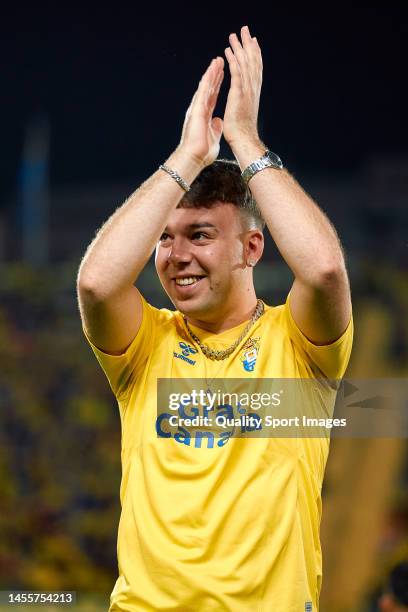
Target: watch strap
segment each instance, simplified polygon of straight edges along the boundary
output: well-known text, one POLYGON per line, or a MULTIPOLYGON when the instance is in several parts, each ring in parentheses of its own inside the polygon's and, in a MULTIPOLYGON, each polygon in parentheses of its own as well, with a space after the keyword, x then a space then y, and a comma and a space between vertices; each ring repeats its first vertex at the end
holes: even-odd
POLYGON ((248 184, 249 180, 256 174, 260 171, 266 168, 272 167, 273 168, 280 169, 284 168, 282 162, 278 155, 271 151, 267 150, 264 155, 257 159, 246 167, 242 173, 241 176, 245 183, 248 184))

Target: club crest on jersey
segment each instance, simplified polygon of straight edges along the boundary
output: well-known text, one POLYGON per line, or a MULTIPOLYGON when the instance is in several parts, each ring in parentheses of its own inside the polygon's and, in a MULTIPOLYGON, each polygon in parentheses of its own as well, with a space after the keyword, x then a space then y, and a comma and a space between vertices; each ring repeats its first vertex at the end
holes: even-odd
POLYGON ((188 357, 197 353, 199 351, 187 343, 185 342, 178 342, 179 346, 181 350, 181 354, 175 351, 173 353, 174 357, 181 359, 186 362, 192 365, 193 365, 197 362, 192 359, 188 357))
POLYGON ((245 371, 252 372, 254 369, 257 360, 260 342, 260 338, 259 337, 255 338, 249 338, 242 348, 241 353, 240 359, 243 365, 245 371))

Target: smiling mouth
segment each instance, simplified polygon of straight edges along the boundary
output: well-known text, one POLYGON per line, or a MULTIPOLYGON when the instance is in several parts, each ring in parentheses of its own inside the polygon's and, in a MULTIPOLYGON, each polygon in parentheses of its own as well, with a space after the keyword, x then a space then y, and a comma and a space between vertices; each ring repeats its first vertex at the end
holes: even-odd
POLYGON ((186 286, 190 286, 197 283, 198 282, 203 278, 205 278, 202 276, 189 276, 191 277, 178 278, 174 279, 175 282, 177 286, 182 286, 180 287, 186 286))

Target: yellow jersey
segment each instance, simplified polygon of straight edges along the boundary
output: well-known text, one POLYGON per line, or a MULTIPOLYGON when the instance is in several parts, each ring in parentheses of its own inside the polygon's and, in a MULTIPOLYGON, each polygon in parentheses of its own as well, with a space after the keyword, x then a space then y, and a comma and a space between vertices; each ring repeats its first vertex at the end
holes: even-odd
MULTIPOLYGON (((194 443, 173 436, 162 438, 157 435, 157 382, 159 378, 199 378, 211 381, 223 378, 315 378, 319 375, 339 380, 344 374, 351 351, 353 332, 352 318, 343 336, 330 345, 316 346, 303 335, 290 315, 289 297, 285 304, 277 307, 265 306, 265 312, 255 323, 239 347, 225 361, 211 361, 191 341, 181 312, 155 308, 143 299, 142 323, 137 335, 124 354, 115 357, 100 350, 88 339, 118 401, 122 434, 121 450, 122 476, 120 492, 121 510, 117 546, 119 575, 111 595, 110 611, 153 611, 310 612, 318 611, 322 572, 322 560, 319 534, 321 513, 321 488, 329 447, 329 438, 231 438, 224 444, 194 443)), ((216 335, 191 326, 202 342, 215 349, 223 349, 231 345, 245 328, 243 324, 216 335)))

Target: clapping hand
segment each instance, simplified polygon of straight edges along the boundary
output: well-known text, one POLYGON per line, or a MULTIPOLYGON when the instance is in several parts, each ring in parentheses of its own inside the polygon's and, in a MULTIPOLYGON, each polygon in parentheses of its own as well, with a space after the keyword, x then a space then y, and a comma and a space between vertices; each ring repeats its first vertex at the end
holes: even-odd
POLYGON ((186 114, 179 147, 201 165, 206 166, 212 163, 218 156, 223 126, 222 118, 212 116, 218 97, 219 92, 224 76, 224 60, 220 57, 213 59, 203 76, 195 93, 186 114))
POLYGON ((262 57, 260 48, 256 38, 251 36, 248 26, 243 26, 241 30, 241 42, 235 33, 229 36, 230 47, 225 48, 225 54, 230 68, 231 82, 223 120, 213 116, 224 74, 224 60, 220 57, 213 59, 202 77, 197 90, 186 113, 179 148, 193 158, 195 162, 204 167, 212 163, 218 156, 222 132, 231 148, 245 139, 255 141, 259 140, 257 125, 259 104, 262 81, 262 57))
POLYGON ((231 79, 231 83, 224 115, 224 137, 232 149, 235 144, 245 139, 259 140, 257 125, 259 105, 262 81, 262 57, 260 48, 256 38, 251 36, 248 26, 243 26, 241 30, 241 43, 235 32, 229 36, 230 47, 225 48, 225 55, 229 65, 231 79))

